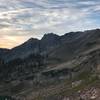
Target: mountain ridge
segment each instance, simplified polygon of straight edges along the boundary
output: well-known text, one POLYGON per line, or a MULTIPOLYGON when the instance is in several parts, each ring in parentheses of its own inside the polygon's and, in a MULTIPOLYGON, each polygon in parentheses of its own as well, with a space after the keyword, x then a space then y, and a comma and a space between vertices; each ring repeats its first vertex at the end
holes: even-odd
MULTIPOLYGON (((84 89, 88 89, 87 92, 91 92, 94 88, 95 86, 95 91, 99 92, 98 93, 97 95, 98 97, 100 93, 98 90, 100 86, 100 60, 99 62, 100 56, 100 29, 94 29, 96 30, 92 30, 81 32, 71 32, 71 33, 60 36, 54 34, 44 35, 43 39, 40 40, 32 38, 25 42, 23 44, 16 47, 11 50, 7 50, 3 49, 4 51, 1 50, 1 55, 4 59, 0 59, 0 77, 1 81, 0 86, 0 95, 5 95, 5 94, 10 96, 16 98, 15 100, 66 100, 66 96, 69 100, 81 100, 80 95, 85 95, 81 92, 86 90, 84 89), (3 52, 6 51, 8 52, 3 52)), ((91 96, 87 97, 89 98, 83 100, 90 100, 91 96)))
MULTIPOLYGON (((62 47, 62 51, 65 52, 66 52, 67 49, 70 49, 67 51, 71 54, 72 53, 73 55, 73 51, 71 50, 76 50, 74 49, 79 47, 77 46, 82 46, 85 42, 84 43, 85 39, 86 38, 90 38, 89 40, 94 37, 95 37, 97 33, 98 31, 99 33, 100 29, 95 29, 93 30, 89 30, 82 32, 70 32, 65 34, 61 36, 57 35, 53 33, 49 33, 44 35, 41 39, 42 40, 40 40, 36 38, 31 38, 26 41, 20 45, 9 50, 10 51, 6 54, 3 55, 5 55, 4 59, 10 58, 12 58, 8 60, 12 60, 18 58, 22 58, 26 57, 31 54, 34 53, 49 53, 53 51, 56 52, 58 52, 59 49, 60 51, 62 47), (68 48, 64 50, 66 51, 63 51, 65 47, 66 48, 68 48), (94 36, 91 35, 93 34, 94 36), (56 49, 59 48, 58 50, 56 49), (78 42, 79 41, 81 42, 78 42)), ((62 56, 58 54, 60 54, 60 53, 54 55, 57 55, 62 56)), ((86 41, 88 41, 87 39, 86 41)), ((53 55, 52 53, 51 55, 53 55)), ((98 39, 98 36, 97 37, 98 39)))

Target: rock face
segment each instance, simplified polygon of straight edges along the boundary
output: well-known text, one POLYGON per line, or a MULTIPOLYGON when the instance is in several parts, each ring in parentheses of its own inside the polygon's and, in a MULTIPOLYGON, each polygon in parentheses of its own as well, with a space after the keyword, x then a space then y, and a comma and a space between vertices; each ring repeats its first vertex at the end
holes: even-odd
MULTIPOLYGON (((25 42, 21 45, 11 49, 12 50, 4 49, 0 49, 0 77, 1 81, 0 86, 0 94, 11 96, 18 98, 24 98, 20 100, 22 100, 26 99, 27 100, 74 100, 76 99, 71 99, 75 96, 73 95, 70 97, 69 95, 67 99, 67 94, 72 93, 72 91, 76 92, 76 90, 81 90, 86 86, 92 84, 93 84, 99 79, 96 77, 100 77, 100 60, 99 62, 100 56, 100 29, 95 29, 97 30, 90 30, 82 32, 74 32, 66 33, 65 35, 59 36, 53 33, 45 34, 41 40, 35 39, 36 38, 31 38, 27 41, 25 42)), ((93 89, 93 93, 96 95, 89 95, 91 100, 92 99, 98 94, 94 93, 97 90, 93 89)), ((89 90, 89 94, 92 94, 91 89, 89 90)), ((76 96, 79 93, 75 94, 75 95, 76 96)), ((85 95, 83 92, 81 93, 85 95)), ((89 99, 85 99, 85 100, 89 100, 89 99)), ((88 92, 85 93, 88 94, 88 92)))
POLYGON ((50 34, 45 34, 41 40, 40 43, 42 50, 43 51, 50 51, 48 50, 56 47, 60 45, 60 36, 57 35, 53 33, 48 33, 50 34))
MULTIPOLYGON (((24 66, 27 66, 29 69, 30 67, 30 66, 34 68, 34 67, 39 65, 39 63, 42 63, 42 68, 44 68, 41 75, 50 77, 50 76, 55 77, 60 77, 67 76, 72 77, 76 75, 76 74, 86 70, 87 71, 97 71, 95 72, 99 73, 99 69, 100 62, 99 64, 100 55, 99 57, 100 50, 99 46, 100 42, 100 29, 95 29, 97 30, 92 30, 81 32, 74 32, 66 33, 65 35, 59 36, 53 33, 45 34, 41 40, 35 39, 36 38, 31 38, 27 41, 25 42, 21 45, 11 49, 12 50, 4 49, 0 49, 1 60, 1 64, 3 62, 8 62, 3 66, 13 66, 18 69, 17 65, 18 66, 23 66, 23 67, 24 68, 20 67, 24 70, 28 69, 24 66), (18 63, 18 64, 16 63, 17 61, 18 63), (5 61, 2 61, 3 60, 5 61), (80 67, 77 67, 78 66, 80 67)), ((25 72, 27 73, 31 73, 30 70, 29 72, 25 72)), ((20 73, 20 70, 19 72, 16 73, 20 73)), ((35 72, 35 71, 36 70, 32 71, 35 72)), ((40 72, 39 68, 38 69, 40 72)), ((11 72, 13 73, 13 71, 11 72)), ((11 75, 13 76, 13 74, 11 75)))
POLYGON ((64 97, 63 100, 99 100, 100 98, 100 94, 99 96, 100 92, 100 89, 93 87, 85 89, 84 90, 79 92, 76 98, 75 96, 74 98, 72 97, 64 97))

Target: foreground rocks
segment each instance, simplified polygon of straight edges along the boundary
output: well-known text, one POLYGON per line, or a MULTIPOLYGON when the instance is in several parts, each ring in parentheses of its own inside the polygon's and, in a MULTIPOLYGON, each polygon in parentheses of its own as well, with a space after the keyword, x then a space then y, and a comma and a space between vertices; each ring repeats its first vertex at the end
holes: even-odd
POLYGON ((100 100, 100 89, 99 88, 91 87, 92 88, 81 90, 83 91, 78 91, 74 96, 74 94, 71 96, 67 97, 67 96, 62 99, 63 100, 100 100))

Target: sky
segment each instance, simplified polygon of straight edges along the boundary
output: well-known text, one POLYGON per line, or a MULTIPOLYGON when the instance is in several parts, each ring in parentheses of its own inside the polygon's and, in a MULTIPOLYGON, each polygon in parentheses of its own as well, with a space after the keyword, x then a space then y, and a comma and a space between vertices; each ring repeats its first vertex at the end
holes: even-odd
POLYGON ((22 43, 28 39, 32 37, 34 38, 38 38, 40 39, 45 33, 49 33, 52 32, 61 35, 68 32, 73 31, 81 31, 91 29, 99 28, 100 26, 100 0, 0 0, 0 47, 3 48, 11 48, 16 46, 22 43))

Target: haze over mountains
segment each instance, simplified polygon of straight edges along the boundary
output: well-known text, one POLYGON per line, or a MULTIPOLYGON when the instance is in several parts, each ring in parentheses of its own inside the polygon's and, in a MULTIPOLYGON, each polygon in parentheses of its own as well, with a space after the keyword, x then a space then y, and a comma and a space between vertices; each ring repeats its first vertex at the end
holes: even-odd
MULTIPOLYGON (((88 80, 88 83, 89 87, 91 83, 95 81, 98 82, 97 76, 98 78, 100 74, 100 60, 99 62, 100 56, 100 29, 95 29, 93 30, 89 30, 82 32, 73 32, 67 33, 61 36, 57 35, 53 33, 45 34, 41 40, 39 40, 35 38, 30 38, 29 40, 18 46, 9 50, 10 49, 0 49, 0 66, 1 70, 0 73, 0 77, 4 83, 7 82, 5 85, 0 85, 3 88, 0 88, 1 90, 0 94, 21 98, 20 100, 24 100, 26 97, 26 100, 50 100, 59 100, 63 100, 64 94, 61 93, 65 91, 66 91, 70 88, 69 83, 69 82, 73 82, 71 84, 77 81, 82 83, 79 84, 82 84, 82 89, 83 87, 83 83, 85 87, 87 83, 88 80), (58 96, 61 95, 61 98, 58 96), (65 87, 68 85, 69 87, 65 87), (44 89, 43 91, 40 89, 44 89), (39 99, 39 95, 41 98, 39 99), (9 89, 8 87, 9 84, 9 89)), ((68 99, 71 100, 80 100, 76 98, 78 97, 76 96, 74 97, 77 99, 68 99)), ((90 100, 88 99, 83 99, 86 100, 90 100)), ((81 92, 81 89, 77 89, 80 90, 81 92)), ((70 93, 72 93, 71 90, 70 93)), ((95 99, 98 100, 100 99, 95 99)))

